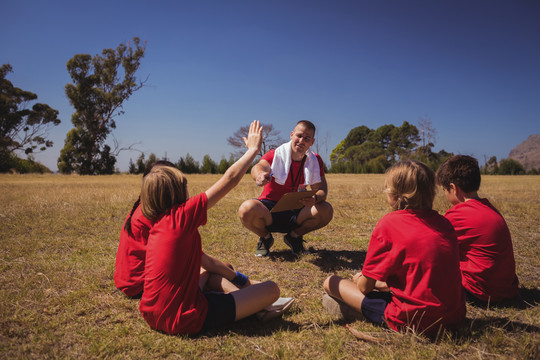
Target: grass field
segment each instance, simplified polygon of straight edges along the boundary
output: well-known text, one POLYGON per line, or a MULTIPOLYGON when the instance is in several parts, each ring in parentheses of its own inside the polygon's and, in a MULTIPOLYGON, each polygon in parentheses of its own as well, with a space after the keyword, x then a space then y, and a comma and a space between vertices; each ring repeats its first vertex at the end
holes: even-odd
MULTIPOLYGON (((260 191, 247 176, 218 206, 209 211, 208 224, 201 229, 204 251, 232 264, 239 270, 258 280, 271 279, 278 283, 283 295, 297 298, 291 312, 264 325, 251 317, 224 329, 193 338, 167 335, 151 330, 139 314, 137 300, 128 299, 115 289, 113 280, 114 264, 120 228, 139 191, 140 177, 128 175, 86 177, 53 175, 0 175, 0 348, 0 358, 126 358, 133 359, 164 358, 222 358, 401 359, 457 358, 462 359, 538 359, 540 355, 540 249, 540 177, 524 176, 484 176, 480 194, 489 198, 505 217, 513 237, 521 295, 529 306, 482 309, 468 306, 467 322, 459 334, 445 334, 433 341, 414 334, 395 334, 361 321, 350 324, 352 328, 381 339, 382 343, 359 340, 340 322, 334 321, 321 307, 322 282, 331 273, 349 277, 361 268, 371 232, 376 223, 389 209, 385 202, 382 175, 331 175, 327 177, 330 189, 329 200, 335 208, 334 218, 328 227, 306 236, 307 246, 315 249, 313 253, 295 261, 278 235, 270 258, 260 259, 253 255, 257 238, 242 227, 236 214, 237 208, 244 199, 257 196, 260 191)), ((195 194, 208 188, 219 177, 211 175, 190 175, 190 193, 195 194)), ((434 205, 441 214, 450 206, 439 191, 434 205)))

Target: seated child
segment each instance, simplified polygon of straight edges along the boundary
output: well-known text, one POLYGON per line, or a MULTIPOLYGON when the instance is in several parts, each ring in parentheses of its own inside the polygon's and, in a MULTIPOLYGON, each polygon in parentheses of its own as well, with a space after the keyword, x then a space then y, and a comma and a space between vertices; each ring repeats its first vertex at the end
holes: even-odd
POLYGON ((480 171, 477 160, 472 157, 463 155, 456 155, 445 161, 439 168, 436 174, 437 182, 443 187, 446 197, 454 206, 447 211, 445 216, 452 224, 456 230, 460 253, 460 266, 462 277, 462 284, 465 289, 468 300, 482 305, 488 302, 495 303, 505 299, 514 298, 518 293, 518 280, 515 270, 515 263, 511 236, 505 220, 495 207, 486 198, 479 198, 478 191, 481 181, 480 171))
MULTIPOLYGON (((121 230, 119 244, 115 264, 115 269, 114 276, 115 286, 127 296, 136 298, 142 295, 144 280, 144 268, 146 253, 147 238, 153 222, 146 219, 143 215, 140 208, 140 197, 134 204, 130 213, 127 217, 121 230)), ((158 161, 148 166, 143 174, 143 178, 147 175, 154 166, 163 166, 176 167, 170 161, 158 161)))
POLYGON ((262 136, 262 128, 257 120, 250 125, 248 137, 245 141, 248 150, 236 163, 232 165, 220 179, 206 191, 189 198, 186 180, 182 172, 175 168, 167 167, 154 167, 143 180, 141 195, 141 210, 145 218, 153 222, 148 237, 144 278, 144 288, 139 308, 144 318, 151 328, 170 334, 195 334, 212 328, 216 328, 259 312, 277 300, 279 296, 279 288, 273 281, 257 283, 229 293, 202 292, 199 287, 202 254, 201 239, 198 228, 207 222, 207 210, 214 205, 239 183, 261 148, 262 136))
POLYGON ((460 279, 458 247, 453 228, 449 221, 432 209, 432 205, 435 193, 435 181, 433 171, 423 163, 415 161, 407 161, 396 164, 387 170, 385 184, 388 201, 393 210, 378 222, 372 234, 362 272, 355 275, 352 281, 333 275, 327 278, 324 283, 324 288, 328 295, 323 298, 323 304, 327 310, 337 303, 340 307, 354 310, 358 318, 363 317, 377 324, 386 325, 395 331, 404 331, 408 329, 425 334, 435 334, 442 328, 452 329, 458 327, 464 319, 466 311, 465 298, 460 279))
MULTIPOLYGON (((121 231, 115 266, 114 279, 116 287, 129 297, 138 298, 142 296, 144 281, 144 273, 147 241, 152 222, 146 219, 140 211, 140 197, 134 204, 130 213, 127 217, 121 231)), ((202 252, 199 286, 207 291, 213 291, 229 293, 258 282, 249 279, 244 275, 235 271, 231 264, 224 263, 208 254, 202 252)), ((257 317, 264 321, 280 316, 287 311, 295 300, 291 298, 280 298, 277 302, 257 313, 257 317)), ((148 165, 143 174, 143 178, 156 166, 166 166, 174 168, 174 164, 165 160, 161 160, 148 165)))

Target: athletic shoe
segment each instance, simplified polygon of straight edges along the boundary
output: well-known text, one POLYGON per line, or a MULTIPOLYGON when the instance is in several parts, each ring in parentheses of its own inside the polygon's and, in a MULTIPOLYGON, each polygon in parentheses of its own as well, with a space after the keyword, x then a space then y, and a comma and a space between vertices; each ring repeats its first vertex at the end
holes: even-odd
POLYGON ((348 305, 336 299, 325 293, 322 298, 322 304, 324 309, 331 315, 339 319, 343 319, 349 321, 359 320, 363 320, 364 318, 363 314, 354 309, 348 305))
POLYGON ((259 238, 259 243, 258 241, 256 252, 255 250, 255 255, 259 257, 265 257, 269 255, 271 246, 273 245, 274 241, 273 237, 271 235, 270 238, 266 239, 262 237, 259 238))
POLYGON ((298 236, 297 238, 292 237, 289 233, 284 236, 284 240, 285 244, 289 246, 291 249, 292 253, 296 256, 298 256, 306 252, 305 247, 304 249, 303 243, 304 241, 302 236, 298 236))
POLYGON ((280 317, 286 312, 290 309, 295 300, 294 298, 286 298, 280 297, 277 301, 267 307, 256 314, 256 316, 260 321, 265 322, 275 318, 280 317))

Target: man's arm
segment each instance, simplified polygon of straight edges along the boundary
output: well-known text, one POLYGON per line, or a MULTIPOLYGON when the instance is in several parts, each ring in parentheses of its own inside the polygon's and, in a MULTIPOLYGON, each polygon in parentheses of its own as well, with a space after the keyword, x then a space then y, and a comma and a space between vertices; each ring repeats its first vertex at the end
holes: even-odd
POLYGON ((312 197, 306 198, 299 200, 300 203, 304 206, 308 207, 313 206, 318 203, 320 203, 326 201, 327 195, 327 183, 325 177, 323 176, 320 183, 314 184, 311 185, 311 189, 316 191, 316 192, 312 197))
POLYGON ((261 159, 257 164, 253 166, 251 172, 251 176, 258 186, 263 186, 271 181, 271 167, 267 160, 261 159))

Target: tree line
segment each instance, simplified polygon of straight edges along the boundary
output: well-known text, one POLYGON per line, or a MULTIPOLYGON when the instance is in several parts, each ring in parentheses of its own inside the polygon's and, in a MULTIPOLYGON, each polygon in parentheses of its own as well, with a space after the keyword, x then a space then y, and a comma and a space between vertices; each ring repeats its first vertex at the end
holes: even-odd
POLYGON ((371 129, 363 125, 352 129, 345 138, 333 150, 330 156, 331 165, 330 173, 383 173, 396 162, 406 160, 419 160, 424 162, 435 169, 449 157, 454 154, 441 150, 437 152, 433 152, 435 131, 429 118, 419 120, 419 128, 405 120, 400 127, 388 123, 376 129, 371 129))
MULTIPOLYGON (((73 127, 67 134, 57 162, 59 171, 64 174, 77 173, 83 175, 111 174, 117 172, 116 166, 117 156, 121 151, 134 150, 134 146, 120 147, 119 142, 111 135, 116 126, 116 119, 123 114, 123 105, 134 92, 142 88, 146 82, 136 76, 146 49, 146 43, 135 37, 129 42, 120 45, 115 49, 105 49, 98 55, 78 54, 68 60, 66 67, 72 81, 65 86, 65 93, 75 110, 71 118, 73 127)), ((429 118, 418 120, 418 127, 406 121, 400 127, 389 123, 372 130, 364 125, 353 128, 348 134, 332 151, 330 157, 330 173, 381 173, 398 161, 412 159, 423 161, 435 169, 452 154, 443 150, 433 152, 436 132, 429 118)), ((0 66, 0 173, 14 170, 21 173, 30 172, 51 172, 44 166, 34 161, 33 155, 53 146, 53 142, 47 139, 48 132, 51 128, 60 124, 59 112, 46 104, 37 103, 28 108, 30 102, 37 100, 37 95, 14 86, 6 77, 13 69, 8 63, 0 66), (21 159, 17 153, 24 153, 28 158, 21 159)), ((224 156, 218 164, 206 154, 200 165, 189 153, 176 162, 176 166, 185 173, 223 173, 243 151, 244 144, 242 138, 247 135, 248 126, 239 128, 226 141, 237 150, 227 160, 224 156)), ((487 174, 525 174, 523 166, 513 159, 504 159, 499 162, 492 156, 482 169, 487 174)), ((263 124, 264 128, 262 153, 274 149, 285 141, 274 128, 272 124, 263 124)), ((130 159, 129 173, 141 173, 150 162, 157 160, 156 154, 150 154, 147 159, 144 153, 134 162, 130 159)), ((538 174, 540 170, 534 169, 528 173, 538 174)))
POLYGON ((171 161, 179 170, 186 174, 224 174, 227 169, 237 160, 232 154, 227 160, 224 156, 219 163, 215 162, 209 155, 205 155, 201 164, 197 161, 188 153, 187 153, 185 157, 180 157, 178 161, 174 162, 167 158, 166 156, 160 159, 152 152, 146 159, 145 153, 141 153, 141 154, 134 163, 132 159, 129 160, 128 173, 133 174, 142 174, 149 165, 159 160, 171 161))

